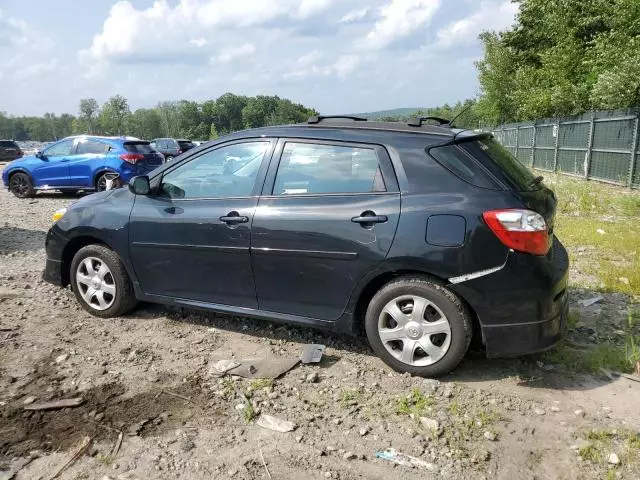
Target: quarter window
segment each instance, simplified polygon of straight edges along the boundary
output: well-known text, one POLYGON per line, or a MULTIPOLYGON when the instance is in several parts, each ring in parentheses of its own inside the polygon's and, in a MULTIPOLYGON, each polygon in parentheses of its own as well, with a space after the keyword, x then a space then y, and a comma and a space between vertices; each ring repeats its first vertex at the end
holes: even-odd
POLYGON ((44 154, 49 157, 70 155, 72 151, 73 147, 73 140, 66 140, 57 143, 51 146, 44 151, 44 154))
POLYGON ((284 147, 277 173, 273 191, 274 195, 353 193, 386 192, 376 153, 374 149, 331 145, 287 142, 284 147))
POLYGON ((201 155, 169 172, 163 177, 160 188, 160 194, 166 197, 177 199, 246 197, 251 195, 254 187, 258 172, 270 142, 259 141, 225 146, 201 155))

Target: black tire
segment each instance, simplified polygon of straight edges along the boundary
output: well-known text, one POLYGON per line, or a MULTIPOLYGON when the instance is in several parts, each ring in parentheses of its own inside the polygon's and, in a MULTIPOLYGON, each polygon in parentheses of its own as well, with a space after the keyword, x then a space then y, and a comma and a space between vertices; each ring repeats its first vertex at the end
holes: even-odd
POLYGON ((106 183, 107 185, 106 178, 106 173, 102 173, 97 176, 95 182, 95 189, 97 192, 101 192, 106 190, 106 183))
POLYGON ((23 172, 16 172, 10 176, 9 181, 9 189, 16 197, 21 198, 30 198, 35 195, 35 191, 31 177, 27 174, 23 172))
POLYGON ((75 255, 71 263, 70 272, 70 276, 72 289, 76 297, 82 308, 95 316, 106 318, 117 317, 125 314, 132 310, 137 304, 132 284, 128 274, 118 255, 110 249, 102 245, 93 244, 81 248, 75 255), (100 310, 88 303, 82 295, 81 287, 77 280, 78 268, 83 262, 91 257, 97 259, 105 264, 110 271, 111 277, 111 282, 115 287, 115 293, 110 300, 112 303, 108 308, 100 310))
POLYGON ((472 338, 472 318, 468 309, 462 300, 438 282, 424 277, 402 277, 388 283, 375 294, 368 306, 365 319, 365 328, 370 345, 379 358, 396 371, 424 377, 434 377, 443 375, 448 373, 458 366, 466 354, 472 338), (405 363, 394 357, 383 344, 378 331, 379 318, 386 305, 394 299, 406 295, 413 295, 421 297, 433 303, 446 317, 449 323, 451 335, 449 347, 444 356, 431 365, 418 366, 405 363))

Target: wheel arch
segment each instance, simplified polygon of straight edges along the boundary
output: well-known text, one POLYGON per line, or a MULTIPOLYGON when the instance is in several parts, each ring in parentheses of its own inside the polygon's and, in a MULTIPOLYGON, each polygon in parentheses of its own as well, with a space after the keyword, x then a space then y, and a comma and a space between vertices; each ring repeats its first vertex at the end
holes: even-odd
MULTIPOLYGON (((364 321, 367 308, 372 298, 383 286, 392 281, 402 277, 421 277, 427 280, 433 281, 445 287, 447 286, 448 281, 429 270, 413 268, 407 266, 406 268, 395 268, 378 271, 374 274, 367 277, 360 287, 352 302, 352 310, 353 314, 352 327, 352 331, 356 333, 364 330, 364 321)), ((481 326, 479 318, 472 305, 464 298, 457 293, 450 290, 454 295, 458 296, 468 309, 471 314, 473 330, 472 335, 472 343, 484 343, 481 326)))
POLYGON ((71 277, 71 264, 74 257, 79 250, 86 246, 95 244, 104 246, 114 251, 112 247, 102 240, 95 236, 89 235, 81 235, 71 239, 65 246, 62 252, 61 261, 61 282, 63 286, 69 285, 71 277))
POLYGON ((93 188, 97 190, 97 182, 99 177, 103 174, 108 172, 117 173, 119 174, 118 170, 115 169, 107 166, 103 166, 96 169, 96 170, 93 175, 92 186, 93 188))

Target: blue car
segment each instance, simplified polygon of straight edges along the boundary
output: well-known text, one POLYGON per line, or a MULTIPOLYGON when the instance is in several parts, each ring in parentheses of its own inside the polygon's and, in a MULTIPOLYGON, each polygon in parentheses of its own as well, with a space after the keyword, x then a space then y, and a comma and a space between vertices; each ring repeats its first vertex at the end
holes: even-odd
POLYGON ((34 156, 26 156, 9 163, 2 173, 3 183, 13 194, 20 198, 32 197, 37 191, 61 190, 64 194, 80 190, 87 191, 102 191, 106 189, 109 174, 117 173, 122 182, 127 182, 134 176, 147 174, 164 163, 164 156, 152 148, 149 142, 127 137, 107 137, 82 135, 63 139, 49 146, 34 156))

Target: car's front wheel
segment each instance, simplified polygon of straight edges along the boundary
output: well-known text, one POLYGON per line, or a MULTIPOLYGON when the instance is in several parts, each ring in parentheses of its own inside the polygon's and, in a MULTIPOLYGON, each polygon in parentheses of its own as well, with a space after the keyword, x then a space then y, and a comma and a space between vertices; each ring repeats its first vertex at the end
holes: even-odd
POLYGON ((83 308, 93 315, 105 318, 120 316, 134 308, 137 302, 134 293, 131 281, 125 268, 117 254, 103 245, 89 245, 80 249, 75 255, 71 264, 71 282, 73 291, 78 301, 83 308))
POLYGON ((420 277, 403 277, 388 283, 371 300, 366 313, 365 324, 368 340, 375 353, 394 370, 427 377, 443 375, 454 369, 464 358, 472 337, 472 321, 470 313, 462 300, 439 283, 420 277))
POLYGON ((9 180, 9 189, 16 197, 21 198, 29 198, 35 196, 35 191, 32 180, 29 175, 23 172, 17 172, 12 174, 9 180))

